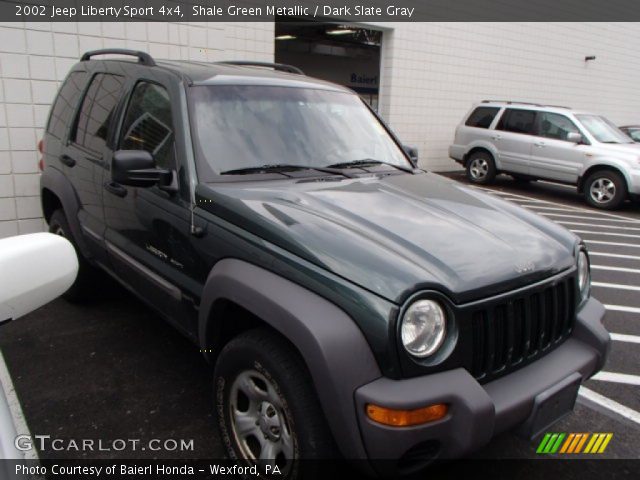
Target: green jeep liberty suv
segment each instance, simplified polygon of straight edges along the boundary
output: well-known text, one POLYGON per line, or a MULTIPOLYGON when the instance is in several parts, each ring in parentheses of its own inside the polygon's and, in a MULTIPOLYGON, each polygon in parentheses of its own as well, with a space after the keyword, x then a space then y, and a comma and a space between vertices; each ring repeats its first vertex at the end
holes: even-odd
POLYGON ((96 283, 91 280, 97 268, 106 271, 197 344, 214 366, 212 407, 228 455, 251 462, 261 459, 286 467, 303 458, 324 458, 338 454, 374 473, 379 458, 403 472, 423 467, 435 459, 461 456, 489 442, 495 435, 512 428, 531 436, 572 410, 580 384, 603 366, 610 339, 601 323, 605 308, 590 296, 589 260, 584 244, 566 229, 512 204, 422 170, 383 121, 358 96, 346 88, 307 77, 294 67, 250 62, 205 63, 182 61, 157 61, 144 52, 103 50, 85 53, 66 78, 52 108, 43 141, 42 206, 51 230, 71 239, 81 259, 80 275, 66 297, 81 300, 96 283), (94 58, 115 53, 129 58, 94 58))

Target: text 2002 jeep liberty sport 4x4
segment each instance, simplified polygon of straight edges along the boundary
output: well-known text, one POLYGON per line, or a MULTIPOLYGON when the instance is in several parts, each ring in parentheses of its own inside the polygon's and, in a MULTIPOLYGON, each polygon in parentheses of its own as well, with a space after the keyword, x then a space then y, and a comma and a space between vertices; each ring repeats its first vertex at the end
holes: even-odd
POLYGON ((428 464, 432 459, 458 457, 487 443, 495 435, 513 427, 533 435, 572 409, 580 383, 603 367, 610 338, 601 323, 605 308, 590 296, 589 262, 584 245, 569 231, 521 208, 418 169, 390 130, 354 93, 340 86, 308 78, 292 67, 276 64, 159 62, 142 52, 106 50, 86 53, 66 78, 52 109, 41 148, 45 165, 41 180, 43 209, 51 229, 73 241, 82 259, 80 275, 67 297, 85 296, 95 265, 108 272, 200 346, 215 365, 215 409, 220 434, 231 458, 270 459, 285 467, 300 458, 324 458, 337 452, 349 459, 390 459, 402 471, 428 464), (108 53, 131 55, 133 59, 96 60, 91 57, 108 53))

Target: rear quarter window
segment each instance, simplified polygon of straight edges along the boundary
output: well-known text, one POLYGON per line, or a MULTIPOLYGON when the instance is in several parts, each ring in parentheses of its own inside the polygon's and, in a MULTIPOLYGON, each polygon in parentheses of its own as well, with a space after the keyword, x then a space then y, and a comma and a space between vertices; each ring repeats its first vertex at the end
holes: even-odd
POLYGON ((500 109, 499 107, 477 107, 469 116, 465 123, 466 126, 488 129, 500 109))
POLYGON ((47 132, 59 140, 64 140, 65 134, 73 119, 76 108, 87 79, 87 72, 83 71, 76 71, 69 74, 60 90, 52 107, 47 127, 47 132))

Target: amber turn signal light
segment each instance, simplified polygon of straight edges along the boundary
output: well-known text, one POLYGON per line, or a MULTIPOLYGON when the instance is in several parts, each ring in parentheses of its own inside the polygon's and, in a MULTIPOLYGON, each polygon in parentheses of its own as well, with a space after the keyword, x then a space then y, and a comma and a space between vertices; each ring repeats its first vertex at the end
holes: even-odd
POLYGON ((448 411, 448 406, 445 404, 437 404, 413 410, 396 410, 372 404, 367 404, 366 408, 367 416, 372 420, 378 423, 390 426, 401 427, 419 425, 438 420, 446 416, 448 411))

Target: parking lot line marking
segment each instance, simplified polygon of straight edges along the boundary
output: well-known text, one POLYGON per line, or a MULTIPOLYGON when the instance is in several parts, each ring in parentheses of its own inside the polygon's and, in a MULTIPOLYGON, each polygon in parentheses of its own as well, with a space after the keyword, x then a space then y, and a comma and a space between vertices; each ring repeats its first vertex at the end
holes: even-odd
POLYGON ((640 376, 627 374, 618 373, 612 372, 600 371, 591 378, 592 380, 596 380, 608 382, 613 383, 620 383, 632 385, 640 386, 640 376))
MULTIPOLYGON (((0 389, 4 390, 4 394, 9 408, 16 434, 21 435, 23 434, 32 437, 27 425, 23 411, 21 406, 14 386, 3 355, 0 350, 0 389)), ((24 458, 27 460, 38 460, 38 455, 35 448, 24 452, 24 458)))
POLYGON ((606 220, 626 222, 629 221, 632 223, 640 223, 640 221, 630 217, 624 217, 586 209, 579 208, 571 206, 561 207, 556 206, 552 207, 542 205, 538 202, 523 201, 519 201, 518 204, 527 208, 534 210, 541 210, 553 212, 554 211, 569 213, 573 213, 589 215, 593 215, 593 220, 606 220))
POLYGON ((589 389, 587 387, 581 386, 579 390, 579 395, 583 398, 610 411, 619 415, 640 425, 640 413, 613 400, 589 389))
POLYGON ((640 286, 636 286, 620 284, 616 284, 599 282, 592 282, 591 285, 592 287, 611 288, 611 289, 626 290, 640 291, 640 286))
POLYGON ((635 269, 624 267, 619 267, 600 265, 593 265, 592 263, 591 268, 593 270, 601 270, 614 271, 630 273, 640 273, 640 269, 635 269))
POLYGON ((640 248, 640 245, 616 242, 601 241, 595 240, 585 239, 584 241, 591 244, 607 245, 614 246, 618 246, 636 248, 640 248))
POLYGON ((576 209, 568 208, 551 207, 539 205, 532 202, 520 202, 520 205, 529 208, 537 210, 559 211, 564 212, 576 213, 580 213, 582 211, 576 209))
POLYGON ((620 233, 614 232, 599 232, 584 230, 572 229, 568 229, 571 231, 575 233, 589 234, 596 235, 611 236, 615 236, 629 238, 640 238, 640 235, 620 233))
POLYGON ((601 252, 589 251, 589 256, 602 256, 614 258, 621 258, 635 260, 640 260, 640 256, 629 255, 625 254, 617 254, 613 253, 601 252))
POLYGON ((617 341, 631 343, 636 343, 640 344, 640 336, 630 335, 624 334, 610 333, 610 336, 612 340, 617 341))
MULTIPOLYGON (((557 221, 555 222, 562 225, 581 226, 611 229, 617 229, 631 231, 639 231, 640 233, 640 228, 623 226, 615 225, 601 225, 586 223, 579 222, 563 221, 557 221)), ((597 218, 593 220, 598 220, 597 218)))
POLYGON ((511 193, 507 192, 496 191, 488 189, 484 189, 486 190, 497 193, 503 196, 509 196, 517 198, 521 198, 527 201, 536 203, 540 203, 558 206, 571 209, 575 211, 583 212, 607 217, 612 218, 621 219, 625 221, 630 221, 634 223, 640 223, 640 220, 635 220, 631 218, 605 212, 591 210, 561 203, 546 200, 542 200, 518 194, 511 193))
POLYGON ((611 222, 626 223, 637 224, 637 221, 627 220, 622 220, 607 218, 596 218, 579 215, 548 213, 541 212, 538 214, 547 217, 573 218, 579 219, 590 220, 595 220, 605 222, 611 222))
POLYGON ((640 315, 640 308, 636 307, 623 306, 619 305, 615 305, 605 304, 604 307, 608 310, 613 311, 617 311, 631 313, 639 313, 640 315))

